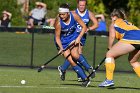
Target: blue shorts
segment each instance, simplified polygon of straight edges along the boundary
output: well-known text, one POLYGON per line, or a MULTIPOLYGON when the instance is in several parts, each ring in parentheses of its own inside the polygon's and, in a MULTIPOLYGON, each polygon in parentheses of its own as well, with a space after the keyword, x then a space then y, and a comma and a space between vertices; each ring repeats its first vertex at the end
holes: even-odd
POLYGON ((87 34, 85 33, 81 39, 81 46, 84 46, 86 41, 87 34))
MULTIPOLYGON (((86 41, 87 33, 85 33, 82 37, 80 42, 81 46, 84 46, 86 41)), ((81 33, 77 32, 77 36, 78 35, 81 33)))

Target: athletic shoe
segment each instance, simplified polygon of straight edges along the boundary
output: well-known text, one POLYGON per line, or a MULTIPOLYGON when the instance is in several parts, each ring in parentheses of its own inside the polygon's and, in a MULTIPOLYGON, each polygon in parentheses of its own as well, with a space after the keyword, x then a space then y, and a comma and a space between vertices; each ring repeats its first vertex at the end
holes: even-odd
POLYGON ((102 83, 97 86, 101 87, 107 87, 114 86, 114 82, 115 81, 111 80, 106 79, 106 80, 102 82, 102 83))
POLYGON ((82 87, 88 87, 89 83, 90 85, 90 80, 88 79, 89 80, 84 80, 82 84, 82 87))
POLYGON ((60 79, 64 81, 65 79, 65 71, 62 70, 61 66, 58 66, 58 70, 60 75, 60 79))
POLYGON ((93 70, 93 67, 90 67, 90 69, 88 69, 88 73, 92 75, 90 76, 91 78, 95 78, 95 71, 93 70), (91 73, 92 73, 92 74, 91 73))
POLYGON ((80 78, 77 79, 78 82, 81 82, 84 81, 80 78))

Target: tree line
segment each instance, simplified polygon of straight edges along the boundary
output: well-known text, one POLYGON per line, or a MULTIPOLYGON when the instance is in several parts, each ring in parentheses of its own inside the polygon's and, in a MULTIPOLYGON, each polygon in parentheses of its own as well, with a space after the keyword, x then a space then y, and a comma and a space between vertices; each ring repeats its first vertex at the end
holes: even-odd
MULTIPOLYGON (((110 14, 114 8, 122 8, 126 11, 127 19, 132 22, 137 26, 140 27, 140 1, 138 0, 87 0, 88 2, 88 9, 96 14, 101 14, 101 13, 105 15, 106 19, 110 19, 110 14)), ((2 13, 3 10, 7 10, 12 13, 13 17, 12 15, 12 25, 17 26, 23 26, 25 25, 25 21, 23 17, 24 15, 22 15, 20 10, 21 6, 22 5, 17 5, 17 0, 1 0, 0 12, 2 13)), ((35 2, 37 1, 41 1, 47 4, 47 17, 54 17, 56 16, 58 12, 58 8, 61 3, 69 3, 70 5, 70 9, 72 10, 76 8, 76 1, 78 0, 29 0, 29 11, 35 7, 35 2)), ((26 14, 25 14, 26 17, 28 15, 26 14)), ((1 14, 0 14, 1 16, 3 15, 1 14)), ((108 21, 107 23, 109 23, 108 21)))

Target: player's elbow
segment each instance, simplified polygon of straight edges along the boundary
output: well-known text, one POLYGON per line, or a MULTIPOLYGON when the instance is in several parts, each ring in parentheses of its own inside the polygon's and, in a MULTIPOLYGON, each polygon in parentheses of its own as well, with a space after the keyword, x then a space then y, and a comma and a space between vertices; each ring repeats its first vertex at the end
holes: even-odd
POLYGON ((83 24, 82 29, 84 29, 85 32, 87 29, 87 27, 88 26, 84 25, 83 24))

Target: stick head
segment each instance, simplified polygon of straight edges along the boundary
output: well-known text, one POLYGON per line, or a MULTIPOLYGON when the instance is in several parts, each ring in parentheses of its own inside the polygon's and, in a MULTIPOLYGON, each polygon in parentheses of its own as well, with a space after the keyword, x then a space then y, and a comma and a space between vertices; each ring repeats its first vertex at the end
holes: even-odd
POLYGON ((45 66, 42 66, 38 68, 38 72, 41 72, 45 66))

